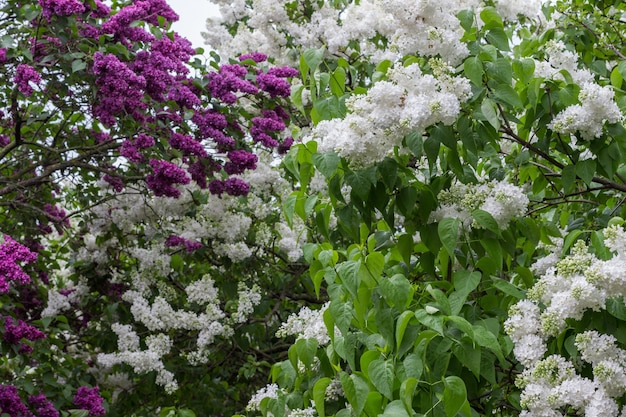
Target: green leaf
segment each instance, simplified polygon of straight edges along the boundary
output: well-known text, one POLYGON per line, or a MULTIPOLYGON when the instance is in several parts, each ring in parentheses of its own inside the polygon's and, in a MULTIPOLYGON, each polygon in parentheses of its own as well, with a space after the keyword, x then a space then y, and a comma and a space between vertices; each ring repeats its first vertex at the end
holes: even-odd
POLYGON ((517 287, 509 282, 505 280, 495 277, 491 277, 494 287, 498 289, 504 293, 513 297, 520 300, 525 298, 525 293, 517 287))
POLYGON ((81 60, 74 60, 72 63, 72 73, 73 73, 84 70, 87 66, 87 64, 85 61, 81 60))
POLYGON ((455 218, 444 218, 439 222, 438 227, 438 234, 441 241, 449 256, 453 258, 458 241, 460 228, 461 223, 459 219, 455 218))
POLYGON ((414 290, 406 277, 401 274, 397 274, 387 279, 382 278, 379 283, 381 292, 384 298, 388 301, 390 305, 395 307, 401 311, 407 307, 412 298, 414 290))
POLYGON ((392 400, 392 391, 395 375, 393 362, 390 360, 386 361, 382 359, 378 359, 371 362, 368 367, 368 372, 370 380, 379 392, 389 399, 392 400))
POLYGON ((478 56, 469 56, 464 62, 464 74, 474 85, 481 86, 483 82, 483 77, 484 71, 482 61, 478 56))
POLYGON ((361 261, 347 261, 342 263, 338 266, 337 270, 339 277, 342 281, 343 286, 347 289, 354 298, 357 298, 357 293, 360 282, 359 270, 361 265, 361 261))
POLYGON ((568 193, 574 190, 575 183, 576 177, 576 167, 573 165, 568 165, 563 168, 561 173, 561 177, 563 189, 564 193, 568 193))
POLYGON ((414 156, 418 157, 422 156, 423 152, 423 139, 421 133, 414 131, 405 136, 404 140, 406 145, 413 154, 414 156))
POLYGON ((418 379, 411 377, 404 379, 401 385, 400 389, 400 393, 401 399, 405 407, 406 411, 410 413, 414 409, 412 404, 414 395, 418 384, 418 379))
POLYGON ((481 111, 486 120, 498 131, 500 127, 500 122, 497 111, 497 107, 495 103, 490 98, 485 98, 481 105, 481 111))
POLYGON ((317 339, 313 338, 301 338, 296 341, 295 345, 296 351, 298 358, 305 366, 309 367, 312 365, 317 352, 318 344, 317 339))
POLYGON ((336 153, 330 152, 328 153, 317 153, 312 156, 312 159, 315 166, 326 178, 332 177, 336 172, 340 162, 340 157, 336 153))
POLYGON ((325 417, 325 404, 326 388, 331 384, 331 379, 327 377, 319 379, 315 384, 313 388, 313 398, 317 412, 320 417, 325 417))
POLYGON ((504 356, 503 358, 501 347, 495 335, 485 328, 479 325, 473 325, 474 335, 474 339, 476 343, 483 347, 490 349, 498 358, 502 362, 504 362, 504 356))
POLYGON ((414 316, 414 312, 407 310, 400 314, 396 322, 396 330, 395 334, 396 340, 396 345, 398 348, 401 346, 404 335, 407 327, 409 323, 414 316))
POLYGON ((458 329, 462 331, 469 337, 473 340, 474 338, 474 331, 472 325, 464 318, 456 315, 452 315, 452 316, 445 317, 447 321, 455 325, 458 329))
POLYGON ((480 209, 476 209, 471 214, 476 223, 481 227, 494 233, 500 235, 501 232, 497 222, 489 212, 480 209))
POLYGON ((596 164, 595 160, 591 159, 585 159, 587 160, 578 161, 576 164, 576 173, 578 177, 580 177, 588 186, 592 181, 596 171, 596 164))
POLYGON ((425 309, 420 309, 414 312, 416 319, 425 326, 434 330, 441 335, 445 334, 444 333, 443 328, 444 319, 440 314, 433 315, 427 313, 425 309))
POLYGON ((195 412, 189 409, 179 409, 178 412, 178 417, 196 417, 196 416, 195 412))
POLYGON ((454 417, 460 411, 467 400, 467 394, 465 385, 462 379, 456 376, 449 376, 444 379, 444 386, 443 403, 445 412, 447 417, 454 417))
POLYGON ((383 417, 410 417, 410 415, 407 411, 403 403, 399 400, 395 400, 387 404, 383 413, 378 416, 383 417))
MULTIPOLYGON (((364 413, 369 417, 375 417, 379 416, 381 411, 382 411, 383 397, 378 391, 372 391, 368 393, 366 402, 364 408, 364 413)), ((350 414, 345 417, 352 417, 352 414, 350 414)), ((340 417, 338 413, 335 417, 340 417)))
POLYGON ((301 57, 300 68, 303 79, 306 81, 306 77, 308 72, 314 73, 321 62, 326 49, 322 47, 318 49, 310 49, 304 52, 301 57))
POLYGON ((494 92, 494 96, 500 101, 514 108, 520 108, 524 107, 522 102, 518 94, 510 85, 502 84, 498 84, 494 92))
POLYGON ((360 416, 370 391, 369 386, 360 376, 353 374, 349 375, 345 372, 341 372, 340 377, 341 384, 345 394, 346 398, 352 407, 356 415, 360 416))
POLYGON ((502 51, 509 51, 510 49, 509 44, 509 40, 507 35, 503 28, 499 27, 494 28, 489 30, 485 36, 488 42, 493 45, 498 49, 502 51))
POLYGON ((519 80, 526 84, 533 78, 535 69, 535 61, 529 58, 523 58, 525 59, 517 60, 513 61, 512 66, 513 70, 517 76, 519 80))
POLYGON ((336 97, 342 97, 345 93, 345 88, 346 74, 345 69, 341 67, 337 67, 330 77, 329 84, 331 91, 336 97))
POLYGON ((489 30, 495 28, 503 28, 503 20, 497 12, 495 8, 490 6, 491 7, 486 7, 482 9, 480 13, 480 17, 484 24, 484 28, 489 30))
POLYGON ((403 362, 403 363, 407 377, 414 378, 419 381, 424 369, 424 365, 422 360, 419 355, 413 353, 409 353, 406 357, 403 362))

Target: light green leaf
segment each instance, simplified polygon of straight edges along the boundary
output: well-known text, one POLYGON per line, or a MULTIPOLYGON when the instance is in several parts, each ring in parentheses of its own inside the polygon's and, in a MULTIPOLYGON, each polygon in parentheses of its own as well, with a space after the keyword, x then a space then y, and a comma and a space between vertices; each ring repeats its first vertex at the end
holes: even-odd
POLYGON ((495 103, 490 98, 485 98, 481 105, 481 111, 486 120, 498 131, 500 127, 500 122, 497 111, 497 107, 495 103))
POLYGON ((319 379, 315 384, 313 388, 313 398, 317 412, 320 417, 325 417, 325 396, 327 387, 331 384, 331 379, 327 377, 319 379))
POLYGON ((456 376, 449 376, 444 379, 444 392, 443 399, 444 409, 447 417, 454 417, 462 408, 467 399, 467 394, 465 385, 462 379, 456 376))
POLYGON ((368 394, 370 391, 369 385, 358 375, 354 374, 350 375, 345 372, 341 372, 340 377, 341 384, 345 394, 346 398, 352 407, 357 416, 361 415, 361 413, 367 400, 368 394))
POLYGON ((395 375, 393 362, 389 360, 378 359, 371 362, 368 367, 368 372, 370 380, 375 387, 386 397, 391 400, 392 399, 392 391, 395 375))
POLYGON ((459 231, 461 223, 459 219, 455 218, 444 218, 439 222, 438 227, 438 231, 439 237, 444 247, 448 253, 450 257, 454 258, 454 253, 458 242, 459 236, 459 231))

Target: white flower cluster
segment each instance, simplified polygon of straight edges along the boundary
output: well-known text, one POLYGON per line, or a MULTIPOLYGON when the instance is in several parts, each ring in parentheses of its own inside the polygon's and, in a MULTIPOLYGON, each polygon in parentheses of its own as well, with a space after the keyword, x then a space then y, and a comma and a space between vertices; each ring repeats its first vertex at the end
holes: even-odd
POLYGON ((319 152, 334 151, 346 158, 354 165, 368 166, 382 160, 393 152, 395 147, 401 147, 404 136, 413 131, 423 131, 428 127, 440 122, 449 125, 455 121, 460 111, 461 104, 471 96, 471 89, 468 79, 442 74, 437 78, 429 74, 423 74, 418 64, 403 65, 397 64, 388 71, 387 80, 379 81, 368 90, 367 94, 352 96, 346 103, 349 112, 344 118, 321 121, 305 140, 317 140, 319 152))
POLYGON ((324 346, 330 342, 330 338, 327 331, 326 326, 323 320, 323 315, 330 303, 325 303, 319 310, 312 310, 305 306, 296 314, 290 315, 285 323, 282 324, 276 334, 277 337, 284 337, 292 335, 296 336, 296 340, 313 338, 318 341, 319 346, 324 346))
POLYGON ((498 0, 496 4, 496 9, 503 19, 509 21, 513 22, 517 21, 519 15, 523 15, 532 18, 537 18, 541 13, 541 8, 544 1, 540 0, 498 0))
POLYGON ((237 311, 232 316, 234 323, 241 323, 245 322, 255 309, 253 308, 261 302, 261 288, 255 284, 249 289, 242 281, 238 285, 238 302, 237 311))
POLYGON ((118 352, 106 354, 102 353, 98 355, 97 360, 99 364, 106 368, 111 368, 115 365, 120 364, 126 364, 132 367, 137 374, 143 374, 155 371, 157 374, 156 383, 164 387, 167 393, 174 393, 178 388, 178 384, 174 377, 173 373, 165 369, 162 359, 162 357, 170 352, 172 345, 172 341, 167 335, 163 334, 152 335, 146 338, 146 350, 140 350, 139 336, 132 329, 130 325, 113 324, 112 329, 118 336, 118 352))
POLYGON ((261 401, 266 398, 270 398, 277 399, 279 395, 283 390, 279 388, 277 384, 269 384, 256 392, 249 401, 246 407, 246 411, 259 411, 261 401))
POLYGON ((450 189, 440 192, 438 196, 439 207, 430 214, 429 222, 436 222, 446 218, 456 218, 462 221, 465 228, 475 226, 471 213, 478 209, 488 212, 494 219, 499 227, 503 229, 507 227, 512 218, 523 215, 530 201, 522 189, 505 181, 487 181, 477 184, 453 184, 450 189))
MULTIPOLYGON (((528 300, 522 300, 511 308, 505 327, 514 344, 514 354, 526 368, 518 382, 523 391, 520 404, 526 409, 521 415, 528 417, 543 416, 562 416, 558 410, 570 407, 587 416, 620 416, 619 406, 615 400, 626 393, 626 351, 617 346, 616 340, 613 336, 601 334, 594 330, 576 335, 575 345, 580 354, 580 360, 591 365, 593 372, 593 379, 580 376, 575 365, 557 354, 544 358, 549 340, 559 335, 566 326, 566 320, 580 320, 586 310, 604 311, 608 299, 614 298, 621 302, 626 294, 626 232, 621 226, 613 225, 604 230, 605 244, 615 253, 610 260, 601 260, 589 252, 583 241, 576 241, 570 255, 566 256, 547 269, 528 294, 528 300)), ((626 415, 626 407, 621 415, 626 415)))
POLYGON ((623 115, 614 100, 614 91, 608 86, 602 87, 594 83, 584 83, 578 97, 580 104, 573 105, 566 108, 558 114, 548 126, 551 129, 557 132, 565 134, 572 134, 579 132, 583 139, 590 140, 601 136, 603 129, 604 123, 616 123, 623 120, 623 115))
POLYGON ((573 82, 579 85, 593 82, 594 78, 591 72, 586 68, 579 68, 578 56, 567 48, 563 42, 559 40, 550 40, 545 44, 544 49, 547 55, 547 61, 535 61, 535 76, 551 79, 565 80, 561 71, 566 70, 572 78, 573 82))
POLYGON ((251 51, 262 51, 286 64, 295 64, 298 55, 296 51, 325 46, 330 54, 341 55, 357 52, 376 63, 388 58, 393 61, 407 54, 418 54, 426 56, 439 56, 455 66, 469 53, 462 40, 463 32, 456 15, 459 11, 480 5, 477 0, 426 0, 418 1, 396 0, 363 0, 336 7, 330 2, 309 2, 312 11, 306 10, 301 6, 290 16, 286 10, 286 4, 294 5, 289 0, 254 0, 249 7, 244 0, 232 1, 212 0, 220 6, 222 19, 209 20, 207 32, 203 34, 206 42, 225 56, 234 56, 251 51), (237 23, 237 33, 232 37, 224 25, 231 26, 237 23), (386 46, 375 40, 381 37, 387 40, 386 46))

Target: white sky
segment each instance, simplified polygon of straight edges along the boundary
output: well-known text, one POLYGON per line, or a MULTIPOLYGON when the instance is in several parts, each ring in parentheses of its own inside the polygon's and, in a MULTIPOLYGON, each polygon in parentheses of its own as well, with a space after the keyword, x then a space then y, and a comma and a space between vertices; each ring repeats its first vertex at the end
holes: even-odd
POLYGON ((219 7, 206 0, 167 0, 171 8, 180 16, 180 20, 172 25, 172 29, 191 41, 193 48, 202 47, 208 49, 204 44, 200 32, 205 31, 205 22, 208 17, 219 15, 219 7))

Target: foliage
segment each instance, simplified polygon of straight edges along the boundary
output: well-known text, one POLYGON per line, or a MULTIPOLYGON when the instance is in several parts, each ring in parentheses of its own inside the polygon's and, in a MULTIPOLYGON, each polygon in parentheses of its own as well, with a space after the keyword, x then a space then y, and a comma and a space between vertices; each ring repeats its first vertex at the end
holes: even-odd
POLYGON ((0 249, 1 371, 0 412, 10 415, 202 416, 207 415, 346 416, 619 415, 625 405, 624 319, 624 230, 626 178, 623 81, 626 75, 622 1, 535 1, 219 1, 224 20, 211 22, 206 37, 217 50, 208 63, 196 58, 189 44, 168 28, 177 17, 163 0, 113 2, 111 8, 92 0, 42 0, 38 3, 3 2, 1 48, 3 113, 0 122, 0 199, 3 239, 0 249))

